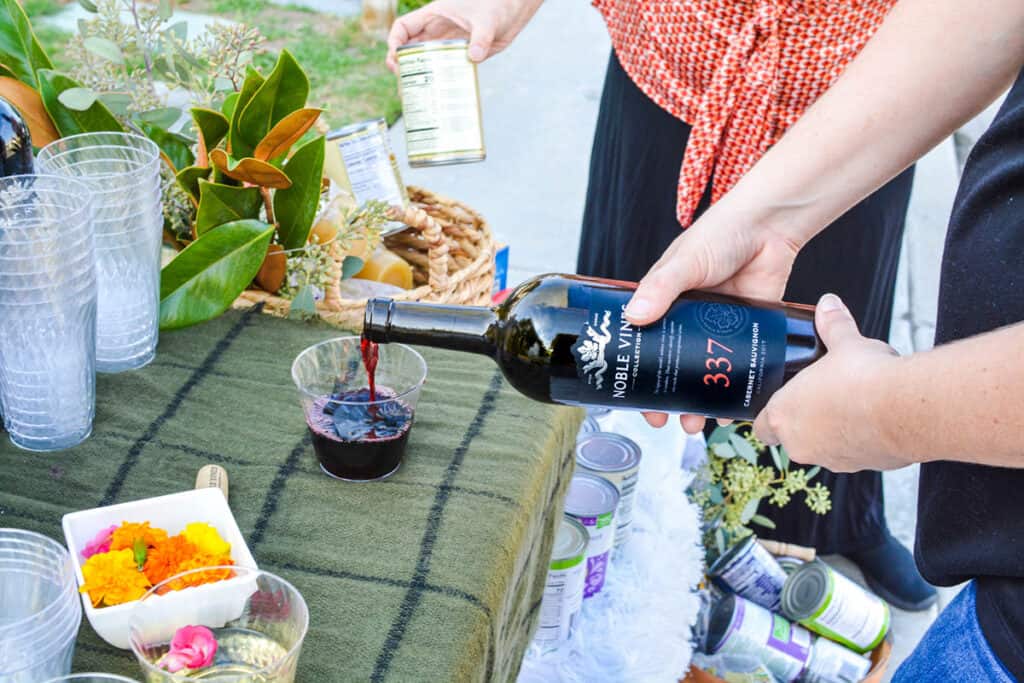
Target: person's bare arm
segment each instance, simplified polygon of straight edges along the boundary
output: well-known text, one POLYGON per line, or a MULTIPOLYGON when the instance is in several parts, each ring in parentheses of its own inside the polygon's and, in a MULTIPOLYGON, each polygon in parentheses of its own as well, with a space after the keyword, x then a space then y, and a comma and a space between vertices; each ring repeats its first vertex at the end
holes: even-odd
POLYGON ((900 359, 886 344, 860 336, 851 314, 834 296, 826 296, 819 305, 816 323, 830 353, 792 380, 770 400, 755 422, 755 433, 768 443, 782 442, 795 462, 819 464, 835 471, 886 470, 917 462, 949 460, 1015 468, 1024 468, 1024 449, 1019 438, 1024 429, 1024 331, 1023 322, 900 359))
MULTIPOLYGON (((677 238, 641 282, 626 313, 634 324, 648 324, 660 318, 682 290, 711 289, 758 299, 780 300, 796 254, 809 239, 856 203, 890 179, 1000 95, 1024 63, 1024 3, 1019 0, 900 0, 872 39, 837 81, 731 191, 677 238)), ((700 428, 702 419, 688 416, 683 423, 689 432, 700 428)), ((653 424, 664 424, 665 416, 654 416, 653 424)))

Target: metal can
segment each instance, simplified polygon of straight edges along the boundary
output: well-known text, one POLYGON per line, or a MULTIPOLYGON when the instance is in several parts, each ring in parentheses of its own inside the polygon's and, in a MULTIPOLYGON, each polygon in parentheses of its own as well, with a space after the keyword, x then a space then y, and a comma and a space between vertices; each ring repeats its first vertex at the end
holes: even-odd
POLYGON ((620 548, 630 539, 634 504, 639 474, 639 466, 641 458, 641 450, 635 442, 621 435, 601 432, 597 432, 577 439, 576 448, 576 459, 577 471, 599 476, 613 484, 619 492, 619 502, 615 515, 616 521, 615 548, 620 548))
POLYGON ((486 156, 483 134, 476 64, 469 59, 467 39, 440 40, 407 44, 397 49, 398 75, 405 122, 408 158, 411 166, 418 167, 482 161, 486 156))
POLYGON ((597 418, 603 417, 609 415, 612 411, 610 408, 602 406, 587 406, 586 411, 588 415, 597 418))
POLYGON ((860 683, 871 670, 871 662, 867 658, 839 644, 822 637, 818 637, 813 646, 807 668, 802 679, 802 683, 860 683))
POLYGON ((782 591, 781 610, 787 617, 799 622, 808 628, 861 654, 871 651, 882 642, 889 630, 890 612, 888 605, 882 600, 819 560, 804 564, 788 577, 782 591))
POLYGON ((584 418, 577 436, 577 441, 591 434, 600 432, 601 428, 596 419, 590 416, 584 418))
POLYGON ((552 645, 564 642, 570 638, 581 610, 586 574, 586 551, 588 543, 588 531, 575 518, 563 515, 555 540, 540 611, 539 623, 535 640, 544 645, 552 645))
POLYGON ((755 536, 749 536, 735 544, 716 560, 709 569, 709 575, 723 590, 729 590, 755 603, 773 611, 779 611, 782 589, 788 575, 771 554, 758 543, 755 536))
POLYGON ((786 574, 788 576, 791 574, 804 564, 806 564, 804 560, 795 557, 787 556, 783 556, 781 557, 775 557, 776 561, 786 574))
POLYGON ((619 492, 612 483, 596 475, 582 473, 572 476, 565 504, 565 513, 574 518, 584 526, 588 533, 586 581, 583 598, 589 598, 599 593, 604 586, 610 552, 613 548, 615 529, 615 513, 619 500, 619 492))
POLYGON ((390 147, 387 124, 383 117, 349 125, 328 134, 327 139, 338 146, 354 198, 361 205, 372 200, 379 200, 391 205, 405 207, 408 203, 408 195, 402 180, 396 159, 390 147))
POLYGON ((785 683, 798 680, 807 665, 812 645, 812 637, 809 631, 764 608, 737 595, 727 595, 717 603, 712 611, 707 634, 707 648, 709 654, 754 655, 760 659, 773 675, 785 683))

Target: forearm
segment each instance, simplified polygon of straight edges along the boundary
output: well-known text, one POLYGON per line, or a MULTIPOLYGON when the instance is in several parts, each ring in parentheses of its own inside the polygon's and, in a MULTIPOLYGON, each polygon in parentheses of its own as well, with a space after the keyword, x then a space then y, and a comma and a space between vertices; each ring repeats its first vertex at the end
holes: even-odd
POLYGON ((884 439, 893 453, 905 454, 915 461, 951 460, 1017 468, 1024 467, 1024 381, 1024 322, 904 358, 892 365, 873 391, 875 420, 883 427, 884 439))
POLYGON ((985 107, 1009 85, 1024 61, 1024 3, 1019 0, 900 0, 875 35, 832 88, 825 93, 720 203, 757 223, 771 225, 798 246, 909 165, 985 107))

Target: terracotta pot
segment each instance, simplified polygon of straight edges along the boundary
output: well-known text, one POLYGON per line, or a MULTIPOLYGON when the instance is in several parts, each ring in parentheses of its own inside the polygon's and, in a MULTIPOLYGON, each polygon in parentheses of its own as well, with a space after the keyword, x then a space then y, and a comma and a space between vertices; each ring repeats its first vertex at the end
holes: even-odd
MULTIPOLYGON (((882 644, 871 653, 871 659, 874 665, 867 675, 861 683, 881 683, 888 666, 892 650, 892 634, 890 633, 882 644)), ((690 671, 680 683, 726 683, 723 680, 691 665, 690 671)))

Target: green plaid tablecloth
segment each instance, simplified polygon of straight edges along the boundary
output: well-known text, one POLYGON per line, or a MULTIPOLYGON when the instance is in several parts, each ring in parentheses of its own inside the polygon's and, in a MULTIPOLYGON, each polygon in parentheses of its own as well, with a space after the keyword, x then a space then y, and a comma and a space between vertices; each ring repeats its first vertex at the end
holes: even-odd
MULTIPOLYGON (((536 619, 554 528, 572 469, 571 451, 580 417, 577 411, 529 402, 504 383, 488 359, 426 349, 429 372, 403 466, 393 478, 374 484, 348 484, 332 480, 319 472, 290 376, 291 361, 303 348, 339 333, 327 326, 275 319, 252 311, 230 313, 213 322, 188 330, 163 334, 156 361, 140 371, 98 378, 95 434, 80 447, 58 454, 35 454, 18 450, 4 439, 0 449, 0 526, 33 529, 63 541, 59 519, 66 512, 191 489, 198 468, 207 463, 219 463, 229 471, 231 507, 260 567, 289 579, 303 593, 312 614, 297 676, 300 682, 513 680, 536 619)), ((73 670, 139 674, 131 653, 108 647, 83 620, 73 670)))

